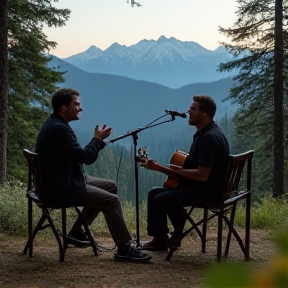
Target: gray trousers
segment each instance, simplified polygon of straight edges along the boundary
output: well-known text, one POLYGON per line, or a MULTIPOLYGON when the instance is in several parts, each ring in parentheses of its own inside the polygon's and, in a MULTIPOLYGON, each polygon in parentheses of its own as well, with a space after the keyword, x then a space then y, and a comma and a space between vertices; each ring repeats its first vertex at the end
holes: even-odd
MULTIPOLYGON (((82 214, 89 226, 95 220, 100 211, 103 213, 109 230, 112 237, 117 247, 121 247, 130 241, 131 237, 128 231, 123 215, 122 206, 117 194, 117 185, 115 181, 106 179, 102 179, 86 175, 85 174, 87 192, 81 198, 79 205, 83 207, 82 214)), ((81 227, 82 223, 81 219, 79 216, 73 226, 76 229, 81 227)))

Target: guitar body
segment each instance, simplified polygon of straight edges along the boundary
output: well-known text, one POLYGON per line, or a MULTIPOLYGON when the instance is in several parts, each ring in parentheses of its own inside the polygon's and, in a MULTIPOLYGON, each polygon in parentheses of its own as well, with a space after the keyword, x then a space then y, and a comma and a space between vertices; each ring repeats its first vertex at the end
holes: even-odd
MULTIPOLYGON (((173 170, 173 166, 172 165, 178 166, 178 167, 182 168, 184 164, 186 158, 189 154, 180 150, 176 150, 176 151, 172 156, 170 160, 170 164, 173 164, 170 166, 173 170)), ((177 188, 178 185, 180 180, 180 177, 168 176, 166 180, 163 184, 163 187, 169 189, 173 189, 177 188)))

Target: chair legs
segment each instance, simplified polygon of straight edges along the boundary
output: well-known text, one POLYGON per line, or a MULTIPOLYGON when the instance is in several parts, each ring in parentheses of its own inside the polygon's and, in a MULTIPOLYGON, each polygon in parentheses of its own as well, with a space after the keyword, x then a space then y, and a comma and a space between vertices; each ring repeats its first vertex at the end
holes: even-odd
MULTIPOLYGON (((62 233, 62 241, 59 232, 52 219, 48 208, 42 208, 42 214, 33 231, 32 225, 33 223, 32 200, 28 198, 28 239, 24 249, 23 254, 27 254, 29 249, 29 256, 32 257, 33 255, 33 242, 36 235, 39 231, 45 229, 50 226, 56 239, 58 243, 59 251, 59 258, 60 262, 64 262, 65 257, 65 253, 68 247, 67 240, 67 213, 66 208, 61 208, 62 233), (49 224, 44 225, 46 219, 49 224)), ((94 238, 88 225, 86 221, 83 221, 84 228, 88 238, 90 242, 95 256, 98 256, 98 251, 96 243, 94 238)), ((75 209, 79 215, 83 215, 78 208, 79 207, 75 207, 75 209)))
MULTIPOLYGON (((232 233, 232 229, 229 229, 227 238, 225 250, 224 255, 225 259, 228 256, 230 245, 232 233)), ((235 203, 232 208, 230 216, 230 223, 232 227, 234 226, 234 222, 236 210, 236 203, 235 203)))
POLYGON ((246 249, 245 258, 246 260, 250 260, 250 229, 251 205, 251 194, 249 194, 246 199, 246 215, 245 232, 245 245, 246 249))
POLYGON ((234 222, 237 203, 234 203, 232 209, 230 217, 230 221, 226 215, 223 215, 223 218, 229 229, 226 245, 224 257, 227 257, 228 255, 231 238, 232 233, 233 234, 237 241, 244 255, 246 260, 250 260, 250 209, 251 195, 248 195, 246 199, 246 213, 245 234, 245 238, 243 243, 243 241, 237 232, 234 227, 234 222))
MULTIPOLYGON (((33 255, 33 242, 35 238, 38 231, 45 229, 50 226, 56 239, 58 243, 60 259, 60 262, 64 262, 64 258, 66 249, 65 248, 62 243, 59 234, 55 225, 54 224, 49 211, 47 208, 43 208, 41 217, 35 227, 32 234, 32 221, 33 223, 32 214, 32 208, 31 211, 31 215, 29 211, 28 214, 28 239, 23 252, 25 255, 29 249, 29 256, 32 257, 33 255), (46 220, 47 220, 49 224, 43 225, 46 220)), ((63 217, 62 219, 62 225, 63 223, 63 217)), ((64 208, 65 212, 66 214, 66 208, 65 210, 64 208)))
POLYGON ((202 247, 202 253, 205 253, 206 251, 206 243, 207 227, 208 211, 208 210, 209 209, 205 208, 203 213, 203 217, 204 221, 202 227, 202 233, 203 237, 201 237, 202 247))
POLYGON ((89 226, 85 220, 83 219, 82 214, 79 209, 78 207, 75 207, 76 212, 77 210, 78 216, 79 214, 82 218, 84 229, 87 236, 90 242, 95 256, 98 256, 98 250, 96 242, 92 234, 89 226))
POLYGON ((26 254, 29 248, 29 256, 32 257, 33 251, 33 247, 31 239, 32 239, 32 234, 33 230, 32 225, 32 200, 28 198, 28 240, 24 249, 23 253, 26 254))
POLYGON ((217 262, 221 262, 222 252, 222 244, 223 226, 223 214, 224 214, 223 210, 222 210, 218 212, 218 224, 217 241, 217 262))
POLYGON ((33 232, 32 231, 32 201, 30 200, 28 200, 28 239, 25 246, 23 253, 24 254, 26 254, 29 249, 29 256, 32 257, 33 253, 33 242, 36 235, 39 230, 41 230, 41 228, 43 225, 46 219, 46 215, 45 215, 44 211, 42 211, 42 215, 37 224, 33 232))
POLYGON ((171 246, 165 259, 169 261, 174 253, 177 249, 179 245, 178 245, 186 235, 188 235, 194 228, 201 240, 202 248, 202 252, 205 253, 206 251, 206 245, 207 223, 208 221, 217 216, 218 221, 217 240, 217 262, 221 262, 222 258, 222 249, 223 227, 223 220, 224 220, 229 229, 227 237, 225 250, 224 257, 228 256, 232 234, 233 234, 237 241, 241 249, 245 256, 246 261, 250 259, 250 214, 251 198, 251 194, 248 194, 246 198, 246 218, 245 233, 245 237, 244 242, 241 238, 237 232, 234 227, 234 223, 235 217, 236 212, 237 202, 225 208, 219 209, 214 209, 204 208, 203 219, 202 219, 195 223, 191 216, 194 208, 192 206, 186 216, 186 222, 189 221, 192 226, 186 230, 171 246), (231 208, 229 220, 226 214, 231 208), (198 226, 202 224, 202 233, 198 227, 198 226), (208 211, 213 213, 208 217, 208 211))
POLYGON ((185 231, 184 231, 182 235, 177 238, 173 244, 169 248, 169 250, 165 260, 169 261, 171 258, 173 254, 177 249, 180 246, 178 245, 186 235, 188 235, 194 228, 201 240, 202 246, 202 252, 205 252, 206 248, 206 240, 207 222, 216 216, 216 214, 214 214, 208 217, 208 209, 204 209, 204 218, 195 223, 191 216, 192 213, 195 207, 191 207, 189 211, 186 216, 186 222, 189 221, 191 225, 192 226, 185 231), (202 229, 202 233, 200 230, 198 226, 202 224, 203 225, 202 229))

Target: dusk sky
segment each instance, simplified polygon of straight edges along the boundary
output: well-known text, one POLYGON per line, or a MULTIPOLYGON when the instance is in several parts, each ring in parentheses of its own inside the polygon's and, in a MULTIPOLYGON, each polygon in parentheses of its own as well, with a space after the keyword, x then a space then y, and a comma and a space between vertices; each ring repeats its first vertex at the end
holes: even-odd
POLYGON ((193 41, 198 43, 209 50, 214 50, 219 46, 219 42, 227 39, 218 32, 218 26, 228 28, 232 26, 236 20, 236 15, 237 5, 236 0, 187 0, 183 1, 175 0, 138 0, 142 7, 131 7, 130 1, 124 0, 61 0, 53 5, 59 8, 67 8, 71 10, 71 15, 65 26, 60 28, 51 28, 45 27, 44 32, 48 37, 49 40, 55 41, 59 44, 56 49, 50 51, 50 53, 63 58, 85 51, 92 45, 104 50, 117 41, 121 45, 129 46, 135 44, 144 39, 151 40, 156 40, 163 35, 168 38, 173 37, 182 41, 193 41))

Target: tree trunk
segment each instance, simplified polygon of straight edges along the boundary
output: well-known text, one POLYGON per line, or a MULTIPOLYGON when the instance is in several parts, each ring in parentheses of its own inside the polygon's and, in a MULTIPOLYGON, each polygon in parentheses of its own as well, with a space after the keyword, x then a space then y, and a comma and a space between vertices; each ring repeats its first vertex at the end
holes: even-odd
POLYGON ((283 19, 283 0, 275 0, 275 37, 274 60, 275 69, 274 72, 274 164, 273 187, 273 197, 278 197, 284 193, 284 133, 283 110, 283 59, 284 55, 283 40, 283 29, 282 25, 283 19))
POLYGON ((8 19, 8 0, 1 0, 0 3, 0 186, 6 180, 7 174, 7 139, 8 103, 8 55, 7 51, 8 19))

